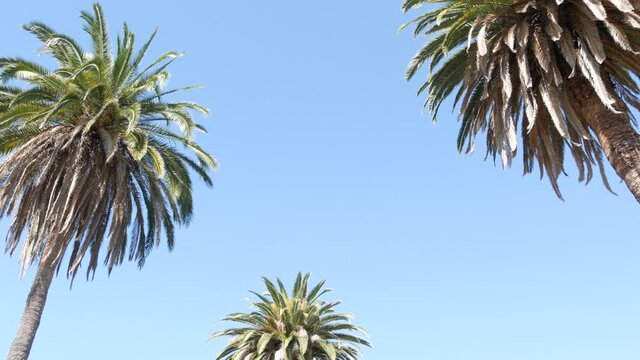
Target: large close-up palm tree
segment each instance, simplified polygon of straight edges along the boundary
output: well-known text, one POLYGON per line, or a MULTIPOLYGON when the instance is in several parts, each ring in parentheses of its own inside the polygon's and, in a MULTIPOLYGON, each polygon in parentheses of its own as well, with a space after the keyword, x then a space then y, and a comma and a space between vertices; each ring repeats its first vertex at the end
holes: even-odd
POLYGON ((237 323, 239 327, 221 330, 213 334, 212 338, 223 336, 231 336, 229 344, 217 355, 217 360, 243 360, 247 359, 266 360, 355 360, 360 358, 359 345, 370 347, 370 343, 353 332, 367 333, 364 329, 351 323, 349 314, 336 313, 334 309, 341 302, 325 302, 320 298, 331 290, 324 287, 325 281, 320 282, 312 288, 308 286, 310 274, 303 275, 299 273, 291 292, 287 291, 283 283, 278 278, 275 284, 266 278, 262 278, 268 292, 262 294, 251 292, 259 299, 251 303, 252 312, 231 314, 222 320, 237 323))
POLYGON ((546 173, 556 193, 560 196, 557 180, 565 171, 567 158, 573 158, 581 180, 589 181, 595 172, 600 172, 605 184, 609 188, 604 172, 603 153, 636 199, 640 202, 640 138, 636 131, 632 110, 640 107, 637 77, 640 73, 640 1, 629 0, 406 0, 402 10, 407 11, 423 6, 429 6, 424 13, 404 26, 414 26, 414 36, 427 36, 429 40, 416 55, 407 70, 407 79, 413 78, 421 68, 427 68, 428 77, 418 92, 427 96, 425 105, 435 117, 444 100, 451 97, 455 108, 459 106, 461 120, 458 144, 459 151, 472 151, 477 133, 486 133, 486 146, 489 156, 502 158, 503 166, 509 166, 518 151, 522 154, 525 174, 532 172, 537 162, 541 177, 546 173))
POLYGON ((97 3, 91 13, 83 12, 84 30, 91 38, 92 52, 85 51, 75 40, 40 23, 28 23, 24 28, 43 42, 42 51, 57 60, 57 67, 52 70, 22 58, 0 58, 0 153, 5 156, 0 164, 0 217, 13 216, 6 242, 6 251, 12 254, 19 250, 23 273, 30 265, 37 264, 37 270, 17 335, 10 349, 8 360, 23 360, 28 357, 42 314, 50 284, 56 272, 60 270, 64 258, 66 275, 73 279, 84 262, 87 278, 92 277, 101 259, 109 271, 126 259, 137 261, 141 267, 150 252, 164 237, 170 250, 174 245, 174 226, 190 223, 193 207, 191 171, 200 176, 207 185, 212 184, 207 172, 215 166, 214 159, 194 142, 194 132, 205 129, 194 120, 192 110, 207 115, 206 108, 191 102, 175 102, 168 99, 183 89, 165 90, 169 74, 166 69, 181 53, 170 51, 144 66, 142 61, 156 33, 136 50, 133 34, 126 25, 117 39, 117 49, 112 51, 103 12, 97 3))

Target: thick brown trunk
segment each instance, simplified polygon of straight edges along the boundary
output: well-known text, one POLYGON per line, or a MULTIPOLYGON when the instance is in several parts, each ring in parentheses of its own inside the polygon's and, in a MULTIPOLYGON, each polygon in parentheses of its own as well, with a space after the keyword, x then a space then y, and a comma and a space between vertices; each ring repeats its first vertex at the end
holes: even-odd
POLYGON ((46 301, 49 288, 53 279, 55 270, 55 257, 49 256, 41 259, 36 272, 35 278, 28 296, 25 309, 21 319, 17 334, 11 346, 7 359, 10 360, 27 360, 41 319, 46 301))
POLYGON ((617 114, 608 109, 599 99, 590 85, 584 81, 578 80, 570 85, 577 103, 576 109, 582 114, 597 136, 607 158, 617 173, 627 186, 638 202, 640 202, 640 137, 634 128, 628 115, 624 112, 617 114))

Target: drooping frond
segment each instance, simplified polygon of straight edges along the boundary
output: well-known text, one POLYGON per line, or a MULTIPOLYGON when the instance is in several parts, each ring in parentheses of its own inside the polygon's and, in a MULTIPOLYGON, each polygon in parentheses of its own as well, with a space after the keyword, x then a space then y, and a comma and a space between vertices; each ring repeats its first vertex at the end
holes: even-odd
POLYGON ((537 161, 542 176, 545 172, 559 197, 557 179, 565 170, 565 152, 573 157, 580 173, 579 180, 590 180, 595 166, 600 171, 607 186, 603 171, 602 150, 581 108, 577 108, 572 87, 587 87, 594 92, 596 101, 600 101, 614 113, 625 112, 632 118, 630 107, 638 107, 639 89, 635 79, 640 73, 640 61, 636 51, 640 50, 640 4, 621 0, 588 1, 584 0, 506 0, 490 1, 446 0, 406 0, 402 9, 408 11, 431 3, 439 7, 424 14, 408 25, 415 26, 415 36, 426 35, 432 38, 416 55, 407 68, 407 78, 411 80, 422 68, 429 66, 429 75, 418 93, 428 96, 425 105, 435 118, 443 101, 454 95, 455 104, 459 104, 461 126, 457 144, 460 150, 472 151, 478 133, 485 132, 488 155, 502 158, 503 166, 509 167, 519 147, 522 154, 525 173, 532 172, 537 161))
POLYGON ((177 57, 173 51, 143 67, 142 61, 155 34, 137 51, 134 43, 135 37, 126 25, 117 40, 117 50, 112 54, 106 23, 101 7, 96 4, 92 13, 81 13, 94 48, 92 54, 85 53, 76 41, 36 21, 24 27, 42 41, 42 51, 53 56, 58 62, 59 68, 50 70, 36 63, 20 58, 0 58, 0 81, 21 82, 23 87, 0 86, 0 154, 7 155, 0 164, 0 217, 12 215, 13 219, 7 238, 6 251, 14 254, 22 243, 20 258, 24 270, 45 253, 52 253, 59 261, 66 255, 68 259, 67 275, 74 278, 83 262, 87 263, 87 277, 96 271, 101 250, 109 271, 125 259, 136 260, 141 267, 150 252, 164 236, 170 249, 174 247, 174 226, 187 224, 191 220, 193 209, 191 172, 195 172, 208 185, 212 184, 208 171, 216 166, 215 160, 193 140, 194 132, 205 129, 194 120, 193 111, 207 115, 207 109, 195 103, 169 100, 169 95, 189 88, 164 90, 168 77, 167 66, 177 57))
POLYGON ((61 68, 72 68, 77 67, 83 62, 84 56, 84 51, 76 41, 70 37, 56 32, 46 25, 39 22, 32 22, 24 26, 24 29, 36 36, 43 44, 42 52, 51 54, 58 61, 61 68))
POLYGON ((263 294, 251 292, 259 299, 251 304, 253 311, 249 313, 235 313, 227 316, 224 321, 238 323, 240 327, 221 330, 213 334, 211 338, 226 336, 232 337, 229 343, 218 355, 217 360, 253 359, 268 360, 302 359, 307 360, 356 360, 360 358, 359 346, 371 347, 370 342, 352 333, 357 332, 367 333, 364 329, 351 323, 351 317, 346 314, 336 313, 334 309, 340 302, 327 303, 319 299, 330 290, 324 288, 324 280, 310 289, 308 285, 310 274, 303 275, 299 273, 292 289, 289 293, 279 278, 275 284, 267 278, 263 278, 267 291, 263 294))

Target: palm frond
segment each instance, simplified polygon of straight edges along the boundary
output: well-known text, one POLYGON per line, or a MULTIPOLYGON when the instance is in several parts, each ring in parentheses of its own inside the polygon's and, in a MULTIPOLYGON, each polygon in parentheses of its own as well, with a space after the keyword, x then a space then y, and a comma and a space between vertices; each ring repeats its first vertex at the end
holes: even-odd
POLYGON ((251 303, 251 307, 258 310, 250 313, 235 313, 229 315, 222 320, 241 324, 240 327, 225 329, 216 332, 210 337, 232 336, 229 344, 218 354, 217 359, 222 360, 244 359, 247 354, 254 354, 257 358, 267 360, 296 359, 360 359, 360 346, 372 346, 368 341, 354 334, 359 332, 367 334, 363 328, 352 324, 350 316, 336 313, 332 310, 339 302, 326 303, 319 298, 327 292, 322 281, 309 290, 310 274, 299 273, 290 292, 279 278, 274 282, 266 278, 262 278, 267 291, 264 295, 252 292, 259 300, 251 303))

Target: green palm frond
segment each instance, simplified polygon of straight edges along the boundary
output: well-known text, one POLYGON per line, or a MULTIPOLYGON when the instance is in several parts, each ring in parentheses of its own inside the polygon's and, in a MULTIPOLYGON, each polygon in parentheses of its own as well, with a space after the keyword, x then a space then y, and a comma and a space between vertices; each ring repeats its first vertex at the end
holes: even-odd
POLYGON ((164 236, 170 249, 174 246, 174 226, 189 224, 193 210, 191 171, 195 173, 208 185, 213 184, 208 172, 217 165, 215 160, 193 140, 193 133, 204 129, 196 120, 192 113, 207 114, 207 109, 193 102, 169 100, 175 93, 194 88, 165 89, 168 77, 167 67, 180 55, 176 52, 168 52, 146 66, 140 66, 156 32, 137 50, 133 33, 125 23, 113 52, 106 21, 101 6, 95 3, 92 12, 82 12, 86 32, 91 40, 93 52, 87 54, 74 39, 36 21, 23 26, 42 42, 42 52, 53 56, 58 61, 58 68, 50 70, 37 63, 21 58, 0 57, 0 82, 19 83, 19 87, 0 86, 0 154, 6 155, 0 166, 0 216, 14 215, 6 243, 7 252, 14 253, 22 242, 20 257, 24 270, 40 258, 44 252, 52 253, 60 261, 65 254, 68 258, 67 274, 74 278, 84 260, 88 261, 87 277, 96 272, 100 249, 106 249, 104 261, 109 271, 126 259, 137 261, 141 267, 150 252, 164 236))
POLYGON ((335 313, 333 309, 339 302, 326 303, 319 298, 330 290, 324 288, 324 280, 309 290, 310 274, 299 274, 290 293, 278 278, 275 284, 267 278, 262 278, 267 291, 263 294, 252 292, 259 300, 250 304, 254 311, 247 313, 235 313, 229 315, 222 320, 241 324, 240 327, 220 330, 214 333, 211 338, 226 336, 231 337, 229 344, 217 356, 218 360, 254 359, 265 360, 356 360, 360 358, 359 346, 372 346, 367 340, 354 334, 360 332, 367 335, 366 330, 351 323, 351 317, 346 314, 335 313))
POLYGON ((566 153, 573 157, 580 173, 579 181, 591 179, 593 168, 602 169, 602 149, 581 109, 576 109, 571 87, 588 86, 598 100, 615 113, 624 112, 632 119, 631 107, 639 107, 639 88, 635 80, 640 73, 640 62, 636 51, 640 50, 640 12, 637 4, 623 0, 586 1, 580 0, 406 0, 401 8, 407 12, 429 4, 429 10, 404 26, 414 26, 414 36, 429 36, 429 40, 417 53, 407 68, 406 77, 411 80, 424 68, 428 68, 428 74, 417 94, 426 96, 425 106, 435 119, 443 102, 454 95, 454 106, 459 106, 461 125, 457 144, 460 150, 473 151, 477 133, 486 133, 487 155, 502 158, 503 166, 509 167, 517 153, 519 133, 525 173, 533 172, 536 159, 542 174, 546 173, 556 193, 560 196, 557 180, 564 173, 566 153))

